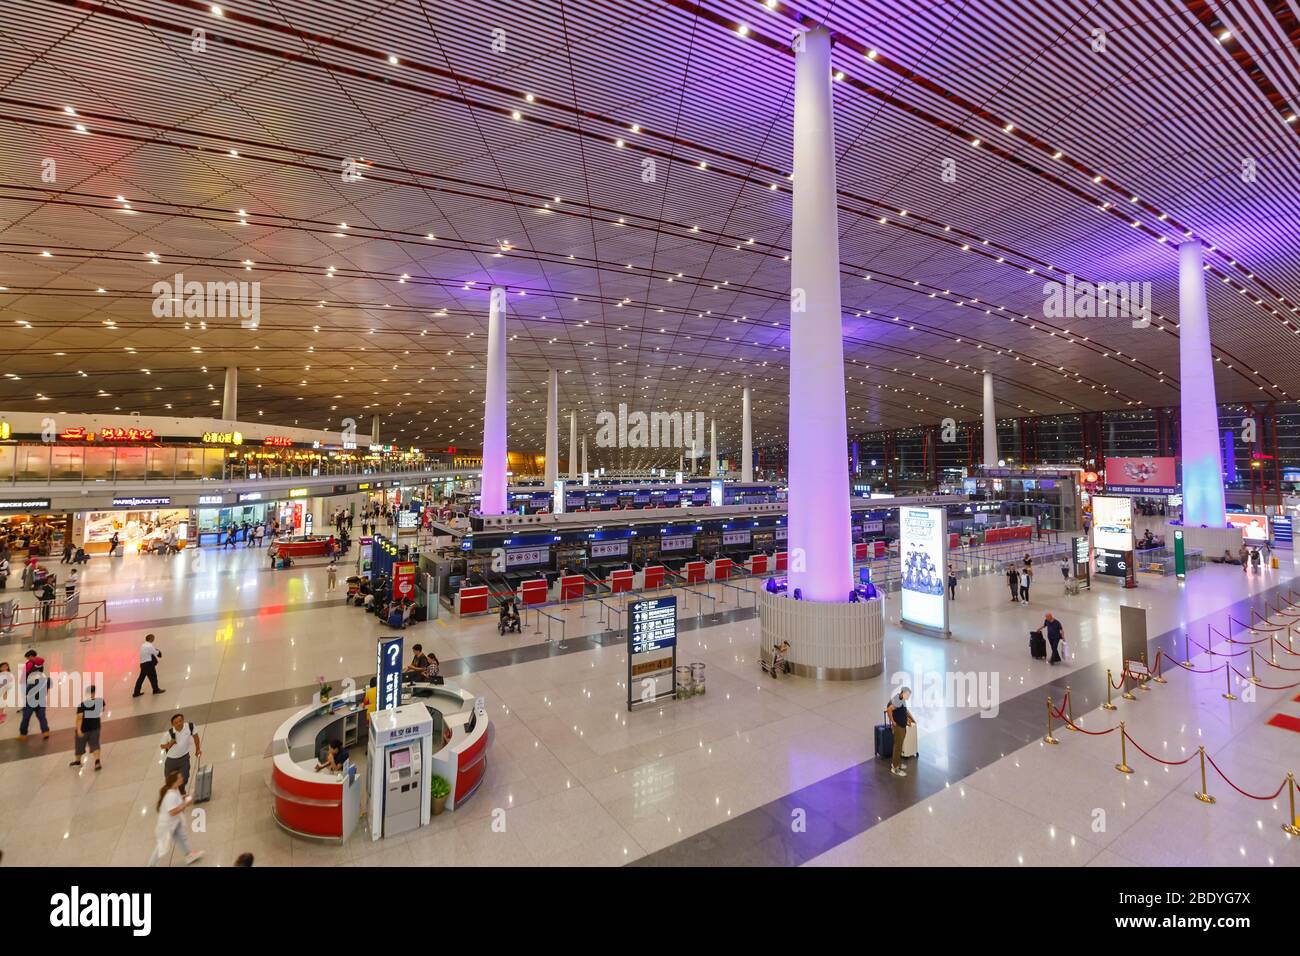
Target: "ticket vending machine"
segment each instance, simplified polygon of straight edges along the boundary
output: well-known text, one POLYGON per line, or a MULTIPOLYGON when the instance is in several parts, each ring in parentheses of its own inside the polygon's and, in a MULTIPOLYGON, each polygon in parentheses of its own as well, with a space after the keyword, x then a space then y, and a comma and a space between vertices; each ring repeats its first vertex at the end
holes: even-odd
POLYGON ((431 809, 431 743, 433 720, 427 707, 422 704, 412 704, 370 713, 368 752, 370 779, 369 812, 372 840, 393 836, 416 829, 429 822, 431 809))

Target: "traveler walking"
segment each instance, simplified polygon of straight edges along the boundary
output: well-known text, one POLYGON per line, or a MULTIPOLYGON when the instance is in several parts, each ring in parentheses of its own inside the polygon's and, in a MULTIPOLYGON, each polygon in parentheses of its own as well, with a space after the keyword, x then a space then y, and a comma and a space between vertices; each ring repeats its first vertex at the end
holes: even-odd
POLYGON ((0 590, 6 590, 7 577, 10 575, 10 562, 8 557, 0 557, 0 590))
POLYGON ((10 689, 15 685, 15 680, 7 661, 0 661, 0 725, 7 720, 7 708, 12 705, 9 700, 10 689))
POLYGON ((1020 598, 1023 603, 1028 604, 1030 587, 1032 576, 1032 570, 1027 564, 1019 571, 1019 586, 1020 598))
POLYGON ((108 555, 111 557, 120 546, 120 539, 119 534, 115 531, 111 537, 109 543, 109 548, 108 555))
POLYGON ((890 701, 886 709, 887 714, 891 719, 893 735, 893 745, 890 772, 896 776, 907 776, 907 771, 902 765, 904 743, 908 727, 915 725, 915 720, 911 717, 907 704, 912 692, 910 688, 904 686, 890 701))
POLYGON ((180 792, 184 794, 190 775, 191 744, 195 757, 201 757, 201 741, 192 722, 186 722, 182 713, 178 712, 172 715, 167 733, 163 737, 160 743, 160 748, 165 755, 164 770, 165 776, 177 771, 181 776, 180 792))
POLYGON ((157 676, 157 662, 162 656, 161 652, 155 645, 155 635, 147 634, 144 643, 140 646, 139 672, 132 696, 137 697, 142 696, 142 687, 145 680, 149 681, 153 693, 158 695, 166 691, 159 688, 157 676))
POLYGON ((97 772, 102 769, 100 745, 100 735, 101 721, 104 710, 104 700, 96 696, 96 687, 90 684, 87 688, 87 699, 78 706, 76 713, 74 736, 75 756, 70 766, 78 767, 82 766, 82 755, 88 752, 92 754, 95 762, 94 768, 97 772))
POLYGON ((1252 572, 1257 574, 1260 573, 1262 562, 1261 551, 1257 548, 1251 550, 1250 557, 1250 561, 1252 572))
POLYGON ((70 539, 64 541, 64 545, 60 562, 61 564, 70 563, 73 552, 73 545, 70 539))
POLYGON ((1019 574, 1014 564, 1008 564, 1006 574, 1007 581, 1011 594, 1011 601, 1019 603, 1019 574))
POLYGON ((950 598, 950 600, 955 600, 955 593, 958 581, 958 577, 953 564, 948 564, 947 582, 950 598))
POLYGON ((203 857, 203 851, 192 851, 188 843, 187 824, 184 812, 191 802, 184 794, 180 772, 169 772, 166 777, 156 805, 157 817, 155 832, 155 847, 147 865, 151 867, 156 866, 172 849, 173 845, 179 845, 184 855, 184 860, 188 865, 203 857))
POLYGON ((1064 632, 1062 624, 1050 613, 1046 613, 1043 626, 1047 633, 1047 638, 1051 648, 1050 664, 1059 663, 1062 659, 1059 653, 1059 646, 1064 639, 1064 632))
POLYGON ((336 589, 337 583, 337 555, 332 555, 327 570, 327 591, 332 591, 336 589))
POLYGON ((43 738, 48 739, 50 734, 46 711, 50 681, 44 670, 44 660, 33 651, 28 651, 27 656, 27 667, 24 680, 24 697, 18 739, 26 738, 31 719, 34 715, 40 726, 43 738))

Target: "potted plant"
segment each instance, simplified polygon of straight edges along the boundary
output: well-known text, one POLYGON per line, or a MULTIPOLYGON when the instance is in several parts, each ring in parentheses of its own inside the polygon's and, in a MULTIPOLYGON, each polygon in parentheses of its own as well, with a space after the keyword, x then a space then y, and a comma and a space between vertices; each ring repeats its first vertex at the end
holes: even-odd
POLYGON ((319 676, 317 679, 319 686, 319 699, 322 704, 327 702, 333 689, 332 684, 326 682, 324 676, 319 676))
POLYGON ((435 774, 431 779, 430 784, 431 801, 432 805, 431 809, 434 816, 444 811, 447 799, 450 793, 449 783, 442 777, 435 774))

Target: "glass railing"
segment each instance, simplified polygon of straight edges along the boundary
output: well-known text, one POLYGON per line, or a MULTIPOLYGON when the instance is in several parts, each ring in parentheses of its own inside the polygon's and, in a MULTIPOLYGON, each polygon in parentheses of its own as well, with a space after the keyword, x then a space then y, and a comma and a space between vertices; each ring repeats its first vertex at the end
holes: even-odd
POLYGON ((411 473, 451 470, 452 462, 436 458, 424 459, 345 460, 249 459, 230 457, 227 449, 184 446, 83 447, 46 444, 0 444, 0 487, 22 483, 147 483, 151 482, 259 480, 411 473))

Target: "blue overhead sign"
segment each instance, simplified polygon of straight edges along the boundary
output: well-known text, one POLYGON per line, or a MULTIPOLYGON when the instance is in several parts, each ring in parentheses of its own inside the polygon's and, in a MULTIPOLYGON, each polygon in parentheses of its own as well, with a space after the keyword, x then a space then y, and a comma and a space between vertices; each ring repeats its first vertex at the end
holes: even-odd
POLYGON ((635 655, 654 651, 675 646, 677 633, 677 612, 676 597, 660 597, 633 602, 629 608, 629 618, 631 625, 630 639, 631 653, 635 655))
POLYGON ((376 669, 377 687, 377 710, 382 711, 396 709, 400 704, 400 693, 402 670, 403 639, 399 636, 379 638, 377 642, 377 665, 376 669))

